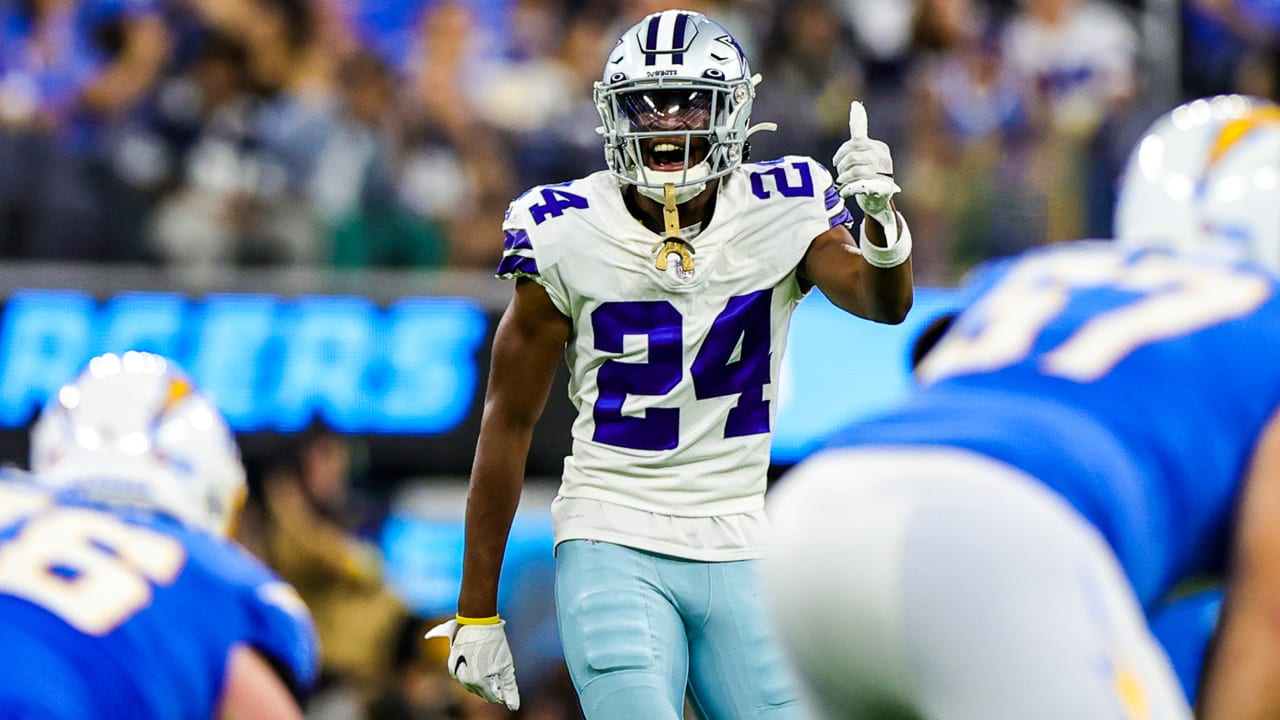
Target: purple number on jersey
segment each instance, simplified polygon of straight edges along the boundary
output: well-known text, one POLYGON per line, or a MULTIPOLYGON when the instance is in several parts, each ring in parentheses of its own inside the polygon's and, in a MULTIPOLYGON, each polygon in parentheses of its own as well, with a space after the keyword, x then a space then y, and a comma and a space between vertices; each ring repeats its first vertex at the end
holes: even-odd
POLYGON ((552 187, 546 187, 541 190, 542 203, 536 204, 528 208, 536 226, 550 217, 558 217, 563 214, 564 210, 569 208, 584 209, 588 208, 588 201, 585 197, 567 191, 556 189, 552 187))
POLYGON ((713 324, 691 367, 696 397, 700 399, 740 394, 738 404, 730 410, 726 419, 725 437, 738 437, 769 432, 769 402, 763 398, 763 387, 770 382, 770 314, 773 289, 767 289, 730 299, 713 324), (740 345, 741 349, 738 360, 733 359, 734 350, 740 345))
POLYGON ((814 197, 814 183, 808 163, 802 162, 797 162, 784 166, 775 166, 767 170, 754 172, 750 176, 750 181, 753 194, 760 199, 769 199, 773 193, 765 187, 764 178, 771 177, 775 188, 783 197, 814 197), (793 185, 787 169, 793 169, 799 177, 793 185))
MULTIPOLYGON (((648 336, 648 363, 623 362, 611 359, 604 362, 597 374, 598 398, 592 411, 595 422, 594 441, 639 450, 669 450, 679 446, 679 408, 648 408, 643 416, 624 416, 621 410, 628 394, 663 395, 675 388, 683 377, 683 319, 678 310, 667 301, 605 302, 591 314, 596 350, 622 354, 624 335, 648 336)), ((727 414, 724 437, 730 438, 769 432, 770 428, 769 403, 763 396, 763 387, 770 382, 770 314, 772 290, 768 289, 731 298, 713 323, 690 368, 696 398, 703 399, 739 394, 739 401, 727 414), (737 360, 733 352, 740 347, 737 360)))
POLYGON ((682 379, 682 317, 675 307, 665 300, 604 303, 591 314, 596 350, 622 354, 625 335, 648 335, 648 363, 631 363, 610 359, 601 366, 597 374, 598 397, 594 409, 595 428, 593 439, 604 444, 643 450, 669 450, 678 446, 679 412, 677 408, 649 408, 643 417, 623 416, 622 407, 628 394, 663 395, 672 390, 682 379))

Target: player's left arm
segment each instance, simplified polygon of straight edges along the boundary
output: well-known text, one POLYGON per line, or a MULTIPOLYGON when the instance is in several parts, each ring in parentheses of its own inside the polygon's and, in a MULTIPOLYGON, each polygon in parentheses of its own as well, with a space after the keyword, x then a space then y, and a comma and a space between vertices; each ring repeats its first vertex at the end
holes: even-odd
POLYGON ((1280 521, 1276 518, 1280 503, 1280 415, 1279 411, 1270 420, 1254 452, 1238 509, 1234 551, 1221 618, 1205 662, 1196 716, 1208 720, 1260 720, 1280 717, 1280 641, 1280 583, 1276 583, 1276 569, 1280 567, 1280 521))
MULTIPOLYGON (((895 324, 904 320, 913 303, 913 281, 910 257, 891 267, 877 267, 869 263, 847 229, 840 224, 823 233, 813 240, 800 265, 800 274, 818 287, 834 304, 851 313, 872 321, 895 324)), ((875 237, 864 236, 862 243, 875 242, 875 237)), ((879 226, 874 223, 864 223, 864 228, 868 225, 879 226)))
POLYGON ((217 720, 302 720, 303 716, 298 703, 267 660, 252 648, 240 644, 233 649, 227 662, 226 677, 220 696, 217 720))
POLYGON ((842 198, 854 197, 865 214, 861 227, 861 243, 855 242, 849 230, 841 224, 832 227, 813 240, 800 266, 802 276, 817 285, 832 302, 849 312, 877 322, 898 323, 904 319, 913 302, 910 231, 891 198, 900 190, 894 181, 891 153, 886 143, 868 138, 866 113, 861 103, 855 100, 851 103, 849 119, 850 137, 838 150, 834 158, 837 175, 834 181, 842 198))
POLYGON ((268 663, 279 680, 300 704, 309 697, 317 680, 321 662, 317 630, 308 608, 296 590, 255 558, 244 552, 243 561, 223 569, 225 577, 234 579, 234 574, 241 574, 240 610, 243 624, 238 639, 243 646, 250 649, 268 663))

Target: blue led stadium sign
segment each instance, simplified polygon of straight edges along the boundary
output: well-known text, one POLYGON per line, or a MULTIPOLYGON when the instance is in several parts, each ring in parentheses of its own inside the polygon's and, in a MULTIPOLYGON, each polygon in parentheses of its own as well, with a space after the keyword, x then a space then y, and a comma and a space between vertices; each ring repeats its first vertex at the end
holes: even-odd
POLYGON ((913 383, 909 370, 911 347, 921 330, 940 314, 955 308, 959 295, 952 289, 916 288, 914 305, 905 321, 895 326, 861 321, 836 307, 817 291, 799 305, 791 323, 780 382, 777 413, 772 448, 772 461, 784 465, 796 463, 821 446, 826 438, 845 425, 890 408, 907 394, 913 383))
POLYGON ((295 431, 319 416, 341 431, 368 433, 439 434, 453 430, 471 411, 481 375, 477 355, 489 332, 489 315, 472 298, 408 297, 383 308, 365 297, 315 296, 287 299, 269 295, 209 295, 197 300, 178 293, 130 292, 101 303, 82 292, 41 290, 16 292, 7 299, 0 327, 0 425, 14 427, 27 423, 43 401, 96 353, 131 349, 152 350, 178 360, 215 399, 237 431, 295 431))

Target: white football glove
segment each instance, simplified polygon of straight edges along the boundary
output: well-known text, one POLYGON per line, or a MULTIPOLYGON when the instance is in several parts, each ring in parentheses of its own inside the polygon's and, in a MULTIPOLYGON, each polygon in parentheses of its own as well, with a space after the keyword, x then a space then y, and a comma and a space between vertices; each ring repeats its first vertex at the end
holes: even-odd
POLYGON ((874 219, 889 233, 895 236, 896 219, 889 203, 892 196, 900 191, 893 178, 893 165, 890 150, 886 143, 869 138, 866 110, 861 102, 855 100, 850 103, 849 119, 850 139, 843 143, 837 151, 833 160, 837 173, 835 183, 842 197, 853 196, 866 215, 874 219))
POLYGON ((505 634, 505 621, 484 625, 459 625, 455 618, 429 629, 424 638, 444 637, 450 639, 450 651, 447 662, 449 674, 469 691, 492 703, 501 703, 514 712, 519 709, 520 701, 513 660, 505 634))

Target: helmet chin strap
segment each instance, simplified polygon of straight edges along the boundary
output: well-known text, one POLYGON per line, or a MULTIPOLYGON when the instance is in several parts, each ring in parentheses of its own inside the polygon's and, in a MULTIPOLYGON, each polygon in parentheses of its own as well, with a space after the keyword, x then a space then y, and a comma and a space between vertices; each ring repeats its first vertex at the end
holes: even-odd
POLYGON ((668 183, 663 187, 663 214, 665 233, 665 237, 679 237, 681 228, 679 218, 678 206, 680 202, 677 190, 674 184, 668 183))
POLYGON ((705 160, 687 171, 669 171, 645 170, 644 177, 646 181, 663 184, 659 186, 649 186, 637 185, 636 190, 642 195, 660 203, 666 204, 670 188, 674 188, 675 205, 682 204, 698 196, 706 187, 706 181, 698 181, 710 173, 705 160), (677 185, 681 181, 692 183, 691 184, 677 185))
MULTIPOLYGON (((698 196, 707 187, 705 182, 675 188, 674 192, 675 204, 682 204, 698 196)), ((664 189, 655 187, 635 186, 638 193, 657 202, 665 202, 665 194, 664 189)), ((672 187, 672 183, 668 183, 663 187, 672 187)))

